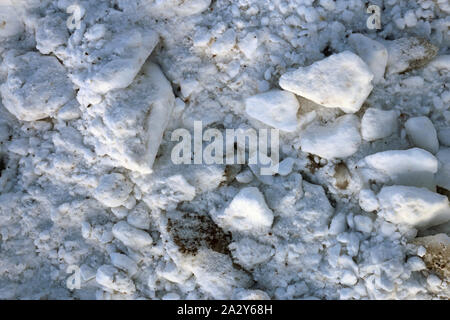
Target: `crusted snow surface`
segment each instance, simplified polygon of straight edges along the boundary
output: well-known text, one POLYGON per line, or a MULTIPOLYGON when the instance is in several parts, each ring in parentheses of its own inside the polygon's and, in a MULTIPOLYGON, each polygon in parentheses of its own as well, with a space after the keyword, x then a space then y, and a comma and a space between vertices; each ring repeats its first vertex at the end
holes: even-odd
MULTIPOLYGON (((449 193, 450 103, 450 62, 447 1, 383 1, 382 30, 367 30, 367 7, 363 0, 222 0, 108 0, 52 1, 0 0, 0 299, 450 299, 449 245, 450 227, 449 193), (203 128, 224 134, 227 129, 279 129, 279 171, 268 176, 261 175, 258 164, 173 164, 171 157, 175 129, 194 134, 194 121, 202 121, 203 128), (80 288, 66 285, 70 276, 80 276, 80 288)), ((239 143, 235 147, 248 153, 249 149, 239 143)), ((186 159, 193 159, 196 154, 187 152, 186 159)))

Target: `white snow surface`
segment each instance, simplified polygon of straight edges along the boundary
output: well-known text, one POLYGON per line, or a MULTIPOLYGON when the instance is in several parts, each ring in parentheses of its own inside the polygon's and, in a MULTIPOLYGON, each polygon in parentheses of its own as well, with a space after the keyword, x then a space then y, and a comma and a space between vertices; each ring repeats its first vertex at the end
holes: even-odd
POLYGON ((450 210, 448 198, 450 193, 450 59, 448 25, 449 1, 372 1, 382 7, 382 30, 368 30, 366 4, 359 0, 218 0, 57 0, 0 0, 0 299, 426 299, 450 299, 450 210), (173 164, 171 134, 178 128, 194 133, 194 121, 202 121, 203 128, 225 133, 226 129, 279 129, 279 171, 270 176, 261 175, 259 165, 235 164, 173 164), (80 288, 73 288, 66 283, 71 275, 80 277, 80 288), (66 12, 75 3, 75 12, 66 12))

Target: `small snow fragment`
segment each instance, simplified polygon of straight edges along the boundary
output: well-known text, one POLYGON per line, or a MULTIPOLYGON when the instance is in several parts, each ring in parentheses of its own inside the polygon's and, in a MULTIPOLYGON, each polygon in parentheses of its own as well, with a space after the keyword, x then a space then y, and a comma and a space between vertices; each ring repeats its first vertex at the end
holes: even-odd
POLYGON ((445 128, 440 128, 438 133, 439 141, 444 145, 450 147, 450 127, 443 127, 445 128))
POLYGON ((356 230, 357 230, 364 233, 369 233, 371 232, 373 227, 373 223, 371 219, 369 217, 360 215, 358 215, 354 217, 354 221, 356 230))
POLYGON ((239 241, 231 243, 228 248, 232 251, 233 258, 237 260, 237 262, 245 268, 250 269, 254 267, 259 264, 263 263, 267 261, 274 255, 275 251, 271 246, 262 244, 255 241, 249 238, 244 238, 239 241))
POLYGON ((450 209, 449 202, 447 197, 430 191, 428 189, 405 186, 388 186, 382 188, 378 195, 381 209, 379 214, 389 221, 398 224, 404 224, 421 229, 426 228, 444 223, 450 220, 450 209))
POLYGON ((345 231, 347 226, 346 220, 346 216, 344 213, 340 213, 333 217, 329 229, 329 233, 332 235, 337 235, 345 231))
POLYGON ((296 130, 298 124, 297 115, 299 104, 295 95, 289 92, 280 90, 271 90, 271 91, 259 94, 246 99, 245 103, 246 105, 246 112, 249 116, 275 128, 288 132, 292 132, 296 130))
POLYGON ((243 171, 236 175, 236 180, 240 183, 247 184, 245 183, 250 183, 253 179, 253 175, 252 171, 247 169, 248 170, 243 171))
POLYGON ((361 34, 351 34, 349 37, 349 43, 360 57, 365 61, 371 70, 374 75, 374 83, 380 82, 384 77, 385 70, 387 65, 388 55, 387 50, 384 45, 361 34))
POLYGON ((288 157, 279 163, 278 170, 278 174, 282 176, 286 176, 290 174, 292 171, 295 160, 292 158, 288 157))
POLYGON ((119 253, 111 253, 110 255, 112 264, 116 267, 128 273, 131 278, 138 270, 137 264, 131 259, 127 256, 123 254, 119 253))
POLYGON ((433 274, 430 274, 427 278, 427 283, 431 288, 432 289, 436 290, 437 289, 441 286, 442 282, 442 280, 437 276, 433 274))
POLYGON ((169 293, 165 294, 162 298, 162 300, 179 300, 182 298, 178 295, 180 294, 174 293, 169 293))
POLYGON ((128 294, 134 293, 136 289, 134 284, 132 280, 130 279, 122 272, 110 265, 103 265, 97 270, 96 279, 97 283, 104 287, 104 289, 110 292, 117 291, 121 293, 128 294))
POLYGON ((418 147, 426 150, 434 154, 438 152, 439 148, 439 144, 436 131, 434 126, 430 119, 422 116, 423 117, 418 117, 410 118, 405 124, 405 128, 408 135, 414 145, 418 147))
POLYGON ((329 108, 340 108, 347 113, 354 113, 358 111, 372 90, 371 80, 373 79, 373 75, 366 63, 354 53, 347 51, 333 55, 323 60, 317 62, 307 67, 302 67, 295 71, 287 73, 281 76, 279 83, 282 88, 329 108))
POLYGON ((402 38, 391 41, 387 41, 385 42, 388 52, 387 74, 400 73, 425 66, 429 61, 435 57, 439 49, 424 39, 416 38, 402 38))
POLYGON ((387 111, 374 108, 368 108, 364 114, 361 120, 361 134, 363 139, 367 141, 372 141, 390 136, 392 134, 396 131, 398 127, 397 120, 397 113, 394 111, 387 111))
POLYGON ((424 262, 420 257, 414 256, 412 257, 411 257, 407 260, 407 264, 409 267, 411 271, 420 271, 426 269, 426 266, 424 262))
POLYGON ((254 55, 255 52, 258 46, 258 39, 255 33, 248 33, 244 38, 239 41, 238 45, 239 49, 243 52, 247 59, 253 59, 254 55))
POLYGON ((362 209, 367 212, 371 212, 377 210, 378 210, 379 206, 378 199, 377 199, 375 194, 372 190, 368 189, 364 189, 360 191, 359 196, 359 204, 362 209))
POLYGON ((270 299, 269 295, 265 292, 261 290, 250 290, 241 288, 237 288, 233 294, 233 300, 270 300, 270 299))
POLYGON ((124 221, 120 221, 113 226, 112 231, 114 237, 121 241, 127 246, 134 248, 141 248, 152 244, 152 239, 150 235, 146 232, 142 230, 133 227, 124 221))
POLYGON ((336 119, 334 123, 325 126, 314 124, 307 127, 300 137, 300 144, 302 151, 317 155, 325 159, 342 158, 349 157, 357 151, 361 142, 361 137, 359 131, 359 118, 353 115, 345 115, 336 119))
POLYGON ((273 221, 273 212, 268 208, 263 195, 256 187, 248 187, 240 190, 239 192, 224 211, 223 215, 219 216, 219 225, 228 230, 236 230, 246 232, 248 231, 261 233, 270 229, 273 221))
POLYGON ((112 174, 105 175, 101 177, 98 187, 93 192, 94 197, 104 205, 108 207, 116 207, 120 206, 125 203, 129 196, 132 190, 132 186, 130 182, 121 174, 117 173, 110 173, 112 174))
POLYGON ((131 225, 137 228, 142 229, 148 229, 150 226, 150 215, 149 215, 147 206, 143 203, 139 203, 128 215, 127 218, 127 222, 131 225))
POLYGON ((438 172, 436 175, 436 184, 439 186, 448 190, 450 190, 450 148, 441 148, 437 154, 437 157, 440 163, 438 172))

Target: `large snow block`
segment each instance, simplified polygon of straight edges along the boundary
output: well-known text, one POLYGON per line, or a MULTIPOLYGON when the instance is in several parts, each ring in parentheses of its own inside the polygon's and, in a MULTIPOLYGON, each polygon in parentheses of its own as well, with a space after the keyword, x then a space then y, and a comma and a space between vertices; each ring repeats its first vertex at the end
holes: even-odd
POLYGON ((283 89, 294 93, 326 107, 333 108, 339 108, 348 113, 354 113, 358 111, 373 89, 371 82, 374 77, 368 65, 357 55, 349 51, 347 51, 333 55, 323 60, 314 63, 307 67, 302 67, 295 71, 287 73, 281 76, 279 84, 283 89))

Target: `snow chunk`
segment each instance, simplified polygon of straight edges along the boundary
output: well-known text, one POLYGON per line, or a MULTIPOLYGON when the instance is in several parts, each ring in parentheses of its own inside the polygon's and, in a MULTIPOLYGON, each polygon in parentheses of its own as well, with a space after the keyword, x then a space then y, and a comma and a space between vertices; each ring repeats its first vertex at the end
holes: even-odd
POLYGON ((145 64, 141 73, 133 84, 123 90, 119 90, 109 93, 105 101, 95 107, 99 110, 98 118, 94 118, 87 128, 92 135, 91 142, 96 148, 96 153, 100 155, 107 155, 117 162, 117 165, 144 174, 151 173, 153 164, 161 142, 163 134, 168 124, 175 104, 175 98, 170 84, 158 66, 152 63, 145 64), (104 121, 98 121, 100 116, 104 121))
POLYGON ((87 90, 99 94, 104 94, 115 89, 125 88, 130 85, 144 63, 155 47, 159 39, 157 33, 151 30, 146 30, 132 29, 119 34, 115 34, 111 39, 100 39, 95 49, 90 52, 89 56, 103 58, 95 63, 84 63, 73 75, 72 79, 82 90, 87 90))
POLYGON ((36 48, 43 54, 48 54, 55 51, 55 49, 59 46, 66 44, 69 37, 68 30, 66 24, 66 16, 62 14, 57 15, 49 15, 42 18, 38 21, 38 25, 36 29, 36 48))
POLYGON ((247 34, 244 38, 239 41, 238 45, 239 49, 243 52, 247 59, 253 59, 257 48, 258 48, 258 38, 256 34, 251 32, 247 34))
POLYGON ((392 134, 397 131, 398 126, 397 121, 397 114, 394 110, 386 111, 374 108, 368 108, 364 114, 361 120, 361 134, 363 139, 367 141, 372 141, 390 136, 392 134))
POLYGON ((112 231, 114 237, 121 241, 125 245, 132 248, 140 248, 151 245, 153 241, 150 235, 146 232, 131 226, 125 221, 120 221, 113 226, 112 231))
POLYGON ((426 187, 432 190, 435 188, 434 175, 438 169, 438 161, 432 154, 427 151, 417 148, 413 148, 408 150, 392 150, 381 152, 367 156, 358 163, 358 168, 362 175, 363 179, 366 183, 370 180, 382 183, 398 184, 407 186, 426 187))
POLYGON ((336 119, 334 123, 325 126, 314 124, 307 127, 300 137, 300 144, 302 151, 314 154, 326 159, 341 158, 345 158, 354 154, 358 149, 361 143, 361 137, 359 131, 359 118, 353 115, 345 115, 336 119))
POLYGON ((271 90, 271 91, 263 93, 247 98, 245 102, 246 106, 246 113, 251 117, 273 127, 287 132, 291 132, 295 131, 298 125, 297 114, 299 107, 299 103, 295 95, 289 92, 280 90, 271 90))
POLYGON ((446 148, 444 149, 440 149, 438 153, 437 152, 437 157, 440 163, 438 172, 436 176, 436 184, 439 186, 448 190, 450 190, 450 148, 446 148))
POLYGON ((387 41, 385 42, 388 52, 387 74, 392 74, 406 72, 410 70, 420 68, 426 65, 429 61, 435 57, 438 51, 438 48, 424 39, 409 37, 411 38, 402 38, 391 41, 387 41))
POLYGON ((126 255, 119 253, 111 253, 110 255, 112 264, 116 267, 123 270, 129 274, 129 276, 132 276, 137 273, 138 269, 138 267, 136 263, 126 255))
POLYGON ((130 294, 134 293, 136 289, 134 284, 132 280, 130 279, 122 272, 110 265, 103 265, 97 270, 96 279, 97 283, 101 285, 105 290, 111 293, 115 291, 126 294, 130 294))
POLYGON ((356 52, 367 64, 371 70, 374 75, 373 83, 379 83, 383 79, 387 63, 388 57, 388 53, 386 47, 382 44, 365 36, 361 34, 351 34, 349 37, 349 43, 356 52))
POLYGON ((23 55, 11 58, 5 61, 8 73, 8 76, 5 83, 0 86, 0 91, 3 104, 9 112, 16 116, 19 120, 32 121, 54 116, 58 109, 74 97, 73 85, 67 76, 65 68, 61 65, 55 57, 49 56, 44 56, 35 52, 30 52, 23 55))
POLYGON ((275 251, 271 246, 265 245, 257 242, 249 238, 244 238, 239 241, 231 243, 228 248, 232 251, 233 258, 237 260, 240 265, 247 269, 251 269, 257 265, 266 262, 274 255, 275 251))
POLYGON ((113 173, 106 175, 102 176, 97 187, 93 193, 95 198, 99 201, 104 205, 108 207, 116 207, 120 206, 124 204, 128 198, 132 190, 132 185, 122 174, 118 173, 113 173))
POLYGON ((421 116, 408 119, 405 125, 406 132, 414 145, 418 147, 426 150, 434 154, 438 152, 439 148, 439 144, 436 131, 434 125, 428 117, 421 116))
POLYGON ((239 192, 224 211, 223 215, 218 216, 218 224, 224 229, 232 231, 253 232, 257 232, 259 233, 268 231, 271 227, 273 222, 273 212, 268 208, 263 195, 256 187, 248 187, 240 190, 239 192))
POLYGON ((21 18, 19 13, 16 11, 19 6, 13 5, 6 5, 5 1, 0 1, 0 21, 1 25, 0 32, 0 38, 5 38, 16 35, 23 32, 24 28, 24 25, 21 18))
POLYGON ((444 223, 450 220, 450 209, 449 202, 447 197, 430 191, 426 189, 406 186, 390 186, 383 187, 378 196, 381 208, 380 213, 387 221, 397 224, 405 224, 417 228, 423 229, 444 223))
POLYGON ((302 67, 295 71, 287 73, 281 76, 279 83, 282 88, 302 96, 326 107, 333 108, 339 108, 348 113, 354 113, 358 111, 372 90, 371 80, 373 79, 373 75, 366 63, 359 57, 350 51, 346 51, 341 53, 333 55, 323 60, 317 62, 307 67, 302 67))
POLYGON ((373 227, 373 223, 371 219, 369 217, 360 215, 358 215, 354 217, 354 221, 356 230, 357 230, 364 233, 369 233, 371 232, 373 227))
POLYGON ((379 206, 378 200, 375 194, 372 190, 368 189, 362 189, 359 194, 359 204, 361 208, 362 209, 367 212, 371 212, 377 210, 378 210, 379 206))

